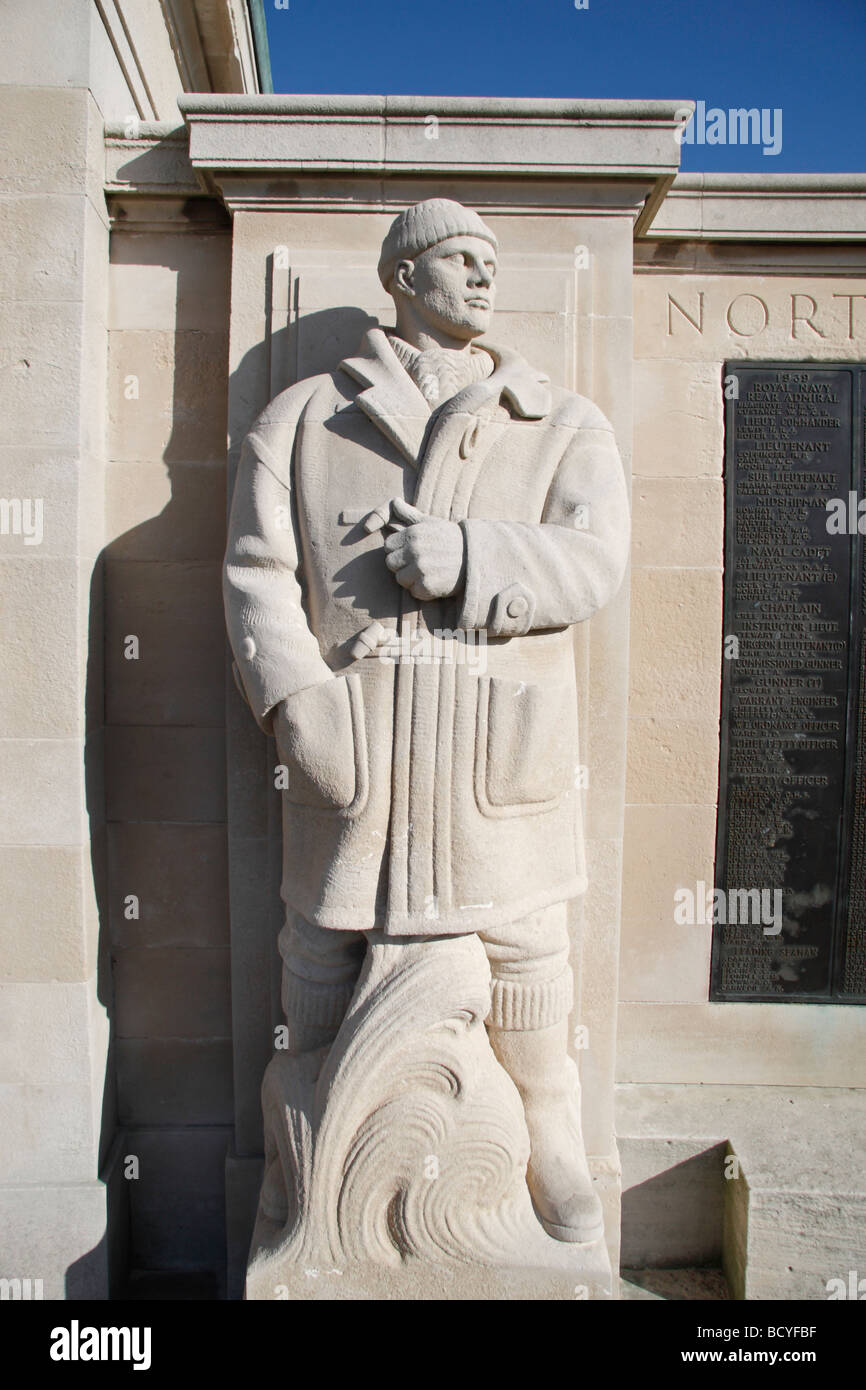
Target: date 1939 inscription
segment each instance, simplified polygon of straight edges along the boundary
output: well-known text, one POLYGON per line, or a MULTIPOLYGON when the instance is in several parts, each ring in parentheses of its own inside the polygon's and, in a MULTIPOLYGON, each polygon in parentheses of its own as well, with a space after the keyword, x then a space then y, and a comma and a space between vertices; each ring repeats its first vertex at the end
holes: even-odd
POLYGON ((866 365, 854 364, 729 362, 725 365, 726 429, 725 462, 726 512, 723 681, 716 886, 730 895, 732 890, 781 892, 781 924, 768 933, 759 917, 714 925, 711 995, 712 999, 866 1003, 866 645, 863 638, 864 590, 864 425, 866 365))

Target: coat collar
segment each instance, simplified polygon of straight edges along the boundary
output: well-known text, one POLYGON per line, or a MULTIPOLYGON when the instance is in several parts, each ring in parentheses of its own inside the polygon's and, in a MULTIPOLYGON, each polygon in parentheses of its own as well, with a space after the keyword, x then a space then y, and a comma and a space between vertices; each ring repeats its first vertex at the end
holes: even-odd
POLYGON ((411 463, 417 462, 431 414, 430 406, 396 356, 384 331, 378 326, 367 330, 357 355, 343 360, 339 367, 366 388, 355 397, 359 406, 411 463))
POLYGON ((485 342, 477 344, 482 347, 494 358, 495 368, 493 373, 484 384, 493 390, 498 399, 507 401, 513 412, 525 419, 538 420, 548 415, 552 408, 552 400, 549 376, 535 369, 516 351, 485 342))
MULTIPOLYGON (((366 332, 356 356, 342 360, 340 367, 364 387, 356 398, 359 406, 411 463, 417 464, 431 416, 430 406, 395 354, 383 329, 377 325, 366 332)), ((492 402, 504 400, 515 413, 526 419, 541 419, 549 413, 552 403, 548 377, 532 368, 519 354, 510 349, 483 342, 477 345, 490 353, 495 363, 494 371, 486 380, 470 385, 439 407, 436 414, 476 413, 492 402)))

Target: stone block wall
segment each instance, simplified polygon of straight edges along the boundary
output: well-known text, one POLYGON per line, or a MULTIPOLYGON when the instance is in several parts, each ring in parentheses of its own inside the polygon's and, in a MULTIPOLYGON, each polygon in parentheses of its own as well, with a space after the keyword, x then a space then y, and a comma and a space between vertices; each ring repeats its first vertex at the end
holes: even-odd
POLYGON ((230 231, 225 213, 214 203, 177 201, 162 207, 157 225, 116 217, 111 246, 108 370, 108 458, 106 470, 105 629, 106 816, 108 831, 108 917, 115 1010, 118 1121, 124 1130, 124 1153, 139 1158, 138 1177, 130 1182, 130 1267, 141 1270, 222 1270, 224 1262, 224 1164, 232 1120, 232 1086, 225 774, 225 642, 220 580, 225 533, 230 231))
POLYGON ((45 1298, 103 1296, 108 1284, 107 1193, 98 1176, 106 1169, 114 1128, 108 1013, 110 988, 99 939, 99 900, 105 867, 100 683, 93 642, 100 643, 102 512, 108 221, 102 189, 102 113, 86 83, 86 55, 75 49, 64 86, 52 51, 41 64, 25 51, 13 72, 7 54, 0 59, 0 115, 7 142, 0 166, 0 215, 5 253, 0 281, 0 421, 0 462, 3 474, 0 539, 4 660, 0 680, 0 1024, 0 1232, 0 1277, 42 1279, 45 1298))
POLYGON ((864 1086, 864 1043, 866 1012, 856 1006, 708 1003, 711 927, 674 924, 674 889, 714 881, 722 642, 724 495, 723 363, 727 360, 866 360, 866 255, 861 245, 704 244, 684 242, 637 245, 634 286, 635 328, 634 526, 627 798, 617 1079, 623 1083, 864 1086))

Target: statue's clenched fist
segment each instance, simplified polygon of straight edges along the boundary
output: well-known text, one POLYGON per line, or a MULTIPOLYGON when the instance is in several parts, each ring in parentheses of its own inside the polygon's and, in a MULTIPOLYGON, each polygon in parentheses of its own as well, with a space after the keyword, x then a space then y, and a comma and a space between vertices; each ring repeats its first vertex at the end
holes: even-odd
POLYGON ((465 539, 459 523, 427 516, 409 503, 396 498, 391 505, 392 525, 400 527, 385 539, 385 562, 399 583, 421 601, 451 596, 463 586, 465 571, 465 539))

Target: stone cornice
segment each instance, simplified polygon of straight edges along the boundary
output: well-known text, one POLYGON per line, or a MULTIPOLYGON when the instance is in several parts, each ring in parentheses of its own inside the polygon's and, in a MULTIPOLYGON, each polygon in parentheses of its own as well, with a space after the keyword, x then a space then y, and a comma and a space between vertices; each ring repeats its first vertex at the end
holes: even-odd
POLYGON ((364 210, 397 207, 424 195, 425 179, 435 180, 436 190, 460 198, 462 182, 472 180, 474 203, 492 213, 528 210, 555 215, 581 210, 596 215, 632 215, 638 240, 708 242, 866 242, 866 174, 682 174, 674 166, 649 163, 666 147, 675 159, 681 149, 672 135, 681 125, 683 103, 344 96, 194 96, 179 100, 187 125, 138 122, 134 136, 121 124, 106 126, 106 192, 137 196, 219 197, 229 209, 364 210), (438 139, 426 137, 427 121, 436 115, 438 139))
POLYGON ((170 123, 140 123, 132 131, 128 123, 107 123, 105 129, 105 196, 121 193, 148 198, 159 196, 172 197, 201 197, 203 192, 201 184, 189 162, 187 133, 185 127, 170 123))
POLYGON ((159 0, 184 88, 188 91, 239 92, 257 92, 260 86, 250 17, 245 0, 159 0))
MULTIPOLYGON (((546 186, 539 208, 560 212, 584 206, 630 214, 636 222, 646 207, 655 207, 678 171, 681 148, 675 137, 689 103, 404 96, 186 96, 178 102, 190 132, 190 162, 209 192, 220 194, 232 210, 280 206, 351 207, 400 203, 400 191, 383 180, 434 177, 445 184, 467 179, 499 191, 487 205, 507 210, 511 203, 508 182, 546 186)), ((514 206, 526 207, 525 197, 514 206)))
POLYGON ((852 242, 866 240, 866 174, 743 173, 697 174, 678 174, 655 218, 650 235, 654 239, 700 240, 807 241, 852 242))
POLYGON ((630 123, 651 120, 661 122, 673 129, 683 127, 682 113, 695 105, 691 101, 552 98, 338 94, 276 94, 253 97, 232 93, 219 95, 187 94, 181 101, 183 111, 202 115, 233 114, 247 117, 262 116, 329 114, 406 115, 448 114, 474 117, 501 117, 523 121, 533 117, 559 117, 577 120, 630 123))

